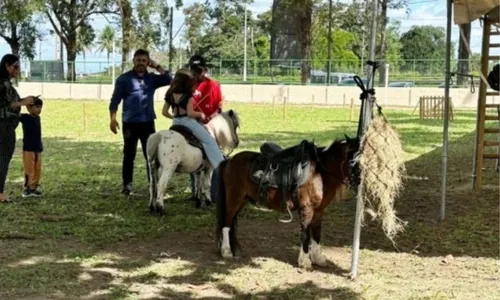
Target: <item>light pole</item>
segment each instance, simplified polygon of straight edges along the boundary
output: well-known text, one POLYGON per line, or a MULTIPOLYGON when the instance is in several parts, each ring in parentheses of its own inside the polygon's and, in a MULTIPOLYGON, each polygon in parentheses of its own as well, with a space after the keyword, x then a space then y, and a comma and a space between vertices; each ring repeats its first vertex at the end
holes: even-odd
POLYGON ((328 30, 328 58, 327 77, 327 85, 330 85, 331 62, 331 58, 332 38, 332 0, 329 0, 329 11, 328 30))
POLYGON ((245 3, 244 22, 244 57, 243 76, 243 81, 246 82, 247 80, 247 6, 245 3))

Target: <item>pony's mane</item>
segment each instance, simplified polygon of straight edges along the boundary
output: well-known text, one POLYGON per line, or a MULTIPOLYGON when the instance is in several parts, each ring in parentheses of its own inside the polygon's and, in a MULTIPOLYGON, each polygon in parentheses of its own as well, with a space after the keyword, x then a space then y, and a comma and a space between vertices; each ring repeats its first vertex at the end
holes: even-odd
POLYGON ((233 147, 236 143, 236 137, 235 128, 239 126, 240 120, 238 114, 234 111, 232 111, 233 116, 230 116, 230 111, 224 111, 215 116, 208 124, 220 145, 218 145, 222 148, 228 148, 233 149, 233 147))

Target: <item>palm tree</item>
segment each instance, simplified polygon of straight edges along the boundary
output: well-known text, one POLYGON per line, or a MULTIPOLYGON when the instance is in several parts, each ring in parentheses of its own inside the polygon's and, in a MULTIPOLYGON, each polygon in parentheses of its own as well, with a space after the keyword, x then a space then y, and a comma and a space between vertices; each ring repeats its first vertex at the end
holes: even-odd
POLYGON ((77 43, 76 47, 77 49, 77 53, 82 53, 84 61, 84 73, 86 73, 86 62, 85 53, 89 51, 91 51, 95 37, 94 29, 90 25, 85 23, 79 29, 77 33, 77 43))
MULTIPOLYGON (((106 25, 101 32, 98 39, 98 51, 101 52, 107 51, 107 57, 108 67, 110 64, 110 54, 112 53, 113 49, 113 41, 115 38, 115 30, 112 26, 108 25, 106 25)), ((108 73, 110 72, 111 68, 108 68, 108 73)), ((117 47, 117 45, 114 46, 117 47)))

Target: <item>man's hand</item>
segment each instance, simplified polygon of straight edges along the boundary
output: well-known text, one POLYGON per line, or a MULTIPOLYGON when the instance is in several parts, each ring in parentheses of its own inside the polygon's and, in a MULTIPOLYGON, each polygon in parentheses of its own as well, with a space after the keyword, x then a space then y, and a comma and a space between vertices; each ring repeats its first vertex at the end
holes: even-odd
POLYGON ((116 119, 112 119, 110 123, 110 130, 115 134, 117 134, 118 131, 117 131, 120 127, 119 128, 119 124, 116 119))
POLYGON ((33 96, 28 96, 24 98, 21 101, 21 105, 25 105, 24 106, 33 104, 35 100, 35 97, 33 96))

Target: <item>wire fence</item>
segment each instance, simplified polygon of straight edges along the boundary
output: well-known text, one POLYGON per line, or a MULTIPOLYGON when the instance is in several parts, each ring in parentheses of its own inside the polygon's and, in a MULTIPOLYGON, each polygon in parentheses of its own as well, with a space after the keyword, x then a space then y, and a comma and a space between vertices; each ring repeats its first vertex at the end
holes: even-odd
MULTIPOLYGON (((261 60, 249 59, 246 64, 246 73, 243 60, 223 60, 212 62, 209 75, 223 84, 283 84, 287 85, 302 84, 304 77, 308 85, 327 85, 327 72, 330 64, 330 85, 355 86, 352 76, 357 75, 363 78, 366 73, 364 69, 364 63, 356 60, 307 61, 301 60, 261 60), (304 69, 306 76, 302 75, 304 69)), ((110 84, 113 80, 113 67, 115 72, 115 77, 132 68, 132 62, 123 65, 119 62, 105 61, 79 61, 75 62, 59 61, 30 61, 22 74, 21 81, 42 82, 65 82, 110 84), (75 70, 75 72, 68 72, 68 70, 75 70)), ((389 86, 424 86, 435 87, 444 86, 444 60, 402 60, 385 62, 388 78, 389 86)), ((480 60, 470 60, 463 62, 468 65, 471 73, 477 76, 480 69, 480 60)), ((173 63, 172 68, 174 72, 184 66, 187 62, 178 61, 173 63)), ((385 79, 376 78, 376 86, 384 85, 385 79)), ((457 70, 459 60, 453 60, 452 65, 452 70, 457 70)), ((168 67, 168 62, 160 61, 163 66, 168 67)))

